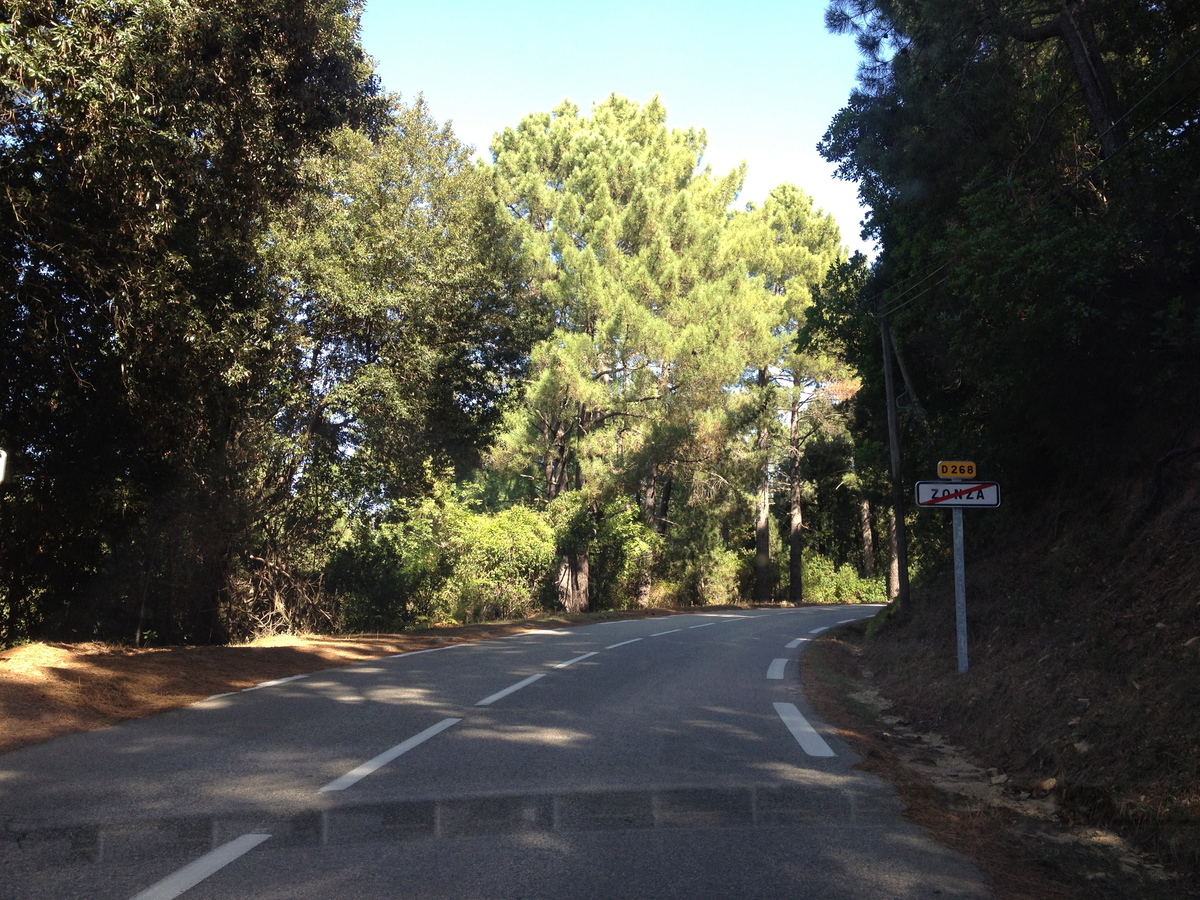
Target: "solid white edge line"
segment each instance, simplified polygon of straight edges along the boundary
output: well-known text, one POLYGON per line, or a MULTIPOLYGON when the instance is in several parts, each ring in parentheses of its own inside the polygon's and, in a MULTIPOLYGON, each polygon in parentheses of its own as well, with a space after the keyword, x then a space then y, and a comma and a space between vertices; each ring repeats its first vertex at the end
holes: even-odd
POLYGON ((809 756, 820 757, 834 757, 835 753, 818 733, 812 727, 793 703, 774 702, 774 708, 801 747, 809 756))
POLYGON ((408 651, 383 657, 379 659, 393 659, 412 656, 440 651, 463 645, 462 643, 454 643, 438 647, 430 648, 414 651, 408 651))
POLYGON ((613 649, 630 644, 641 641, 643 638, 633 638, 635 639, 628 640, 611 645, 610 645, 603 649, 609 650, 613 649))
POLYGON ((551 635, 566 635, 577 634, 578 632, 571 630, 555 629, 533 629, 508 635, 504 635, 493 639, 498 640, 528 636, 551 635))
POLYGON ((777 658, 772 661, 767 672, 766 678, 776 680, 783 679, 786 666, 788 659, 784 658, 777 658))
POLYGON ((366 762, 321 788, 319 792, 328 792, 344 790, 398 757, 460 721, 460 718, 447 718, 366 762))
POLYGON ((598 651, 593 651, 554 666, 555 669, 562 669, 595 655, 597 655, 598 651))
POLYGON ((308 673, 304 674, 296 675, 264 682, 242 690, 241 692, 248 692, 278 685, 308 677, 308 673))
POLYGON ((215 849, 138 894, 131 900, 173 900, 188 890, 270 838, 271 834, 246 834, 215 849))
POLYGON ((829 629, 829 626, 825 626, 823 627, 817 628, 810 631, 809 633, 814 635, 819 634, 829 629))
POLYGON ((487 706, 517 691, 543 677, 545 673, 540 673, 531 676, 500 691, 476 703, 475 706, 487 706))
POLYGON ((710 627, 719 623, 715 622, 707 622, 699 625, 689 626, 689 630, 692 629, 707 627, 710 627))
POLYGON ((652 637, 664 635, 679 632, 684 629, 672 629, 670 630, 649 635, 652 637))
POLYGON ((809 639, 803 638, 797 638, 790 642, 785 645, 785 649, 794 649, 800 646, 800 644, 807 641, 809 639))

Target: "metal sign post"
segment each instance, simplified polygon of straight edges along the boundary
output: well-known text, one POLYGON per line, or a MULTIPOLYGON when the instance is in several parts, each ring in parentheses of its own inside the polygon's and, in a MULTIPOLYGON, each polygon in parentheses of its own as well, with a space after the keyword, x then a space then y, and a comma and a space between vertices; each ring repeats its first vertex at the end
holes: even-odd
POLYGON ((960 674, 968 672, 968 648, 967 631, 963 508, 970 507, 996 508, 1000 503, 999 485, 995 482, 965 481, 964 477, 975 477, 976 464, 968 461, 943 461, 938 464, 939 475, 949 478, 942 481, 923 481, 916 484, 916 500, 919 508, 947 507, 952 509, 952 517, 958 669, 960 674))
POLYGON ((959 674, 966 673, 968 669, 968 650, 966 610, 965 560, 964 545, 963 513, 961 507, 954 507, 952 511, 952 523, 954 548, 955 598, 958 667, 959 674))

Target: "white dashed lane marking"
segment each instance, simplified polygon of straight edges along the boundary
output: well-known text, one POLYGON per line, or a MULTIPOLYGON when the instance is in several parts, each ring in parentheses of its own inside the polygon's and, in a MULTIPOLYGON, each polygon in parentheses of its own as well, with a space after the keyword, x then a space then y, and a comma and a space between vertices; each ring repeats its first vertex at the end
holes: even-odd
POLYGON ((541 678, 544 677, 545 673, 540 673, 531 676, 496 693, 476 703, 475 706, 487 706, 519 690, 541 678))
POLYGON ((766 677, 768 679, 778 680, 783 678, 787 662, 787 658, 777 658, 772 661, 768 669, 766 677))
POLYGON ((346 789, 398 757, 461 721, 461 718, 447 718, 368 761, 321 788, 320 792, 340 791, 346 789))
POLYGON ((214 850, 136 895, 132 900, 173 900, 270 838, 271 834, 246 834, 214 850))
POLYGON ((773 707, 802 748, 808 755, 816 757, 834 757, 835 753, 818 733, 812 727, 794 704, 775 702, 773 707))
POLYGON ((593 656, 597 655, 598 651, 594 651, 582 655, 562 663, 557 664, 552 668, 562 669, 593 656))

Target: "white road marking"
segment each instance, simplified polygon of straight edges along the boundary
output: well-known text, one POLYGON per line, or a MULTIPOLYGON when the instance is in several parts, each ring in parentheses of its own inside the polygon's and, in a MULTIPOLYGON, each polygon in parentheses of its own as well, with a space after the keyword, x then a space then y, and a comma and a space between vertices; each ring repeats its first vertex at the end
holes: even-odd
POLYGON ((775 702, 774 707, 784 723, 806 753, 811 756, 818 757, 834 757, 835 753, 824 740, 806 720, 794 704, 788 703, 775 702))
POLYGON ((784 658, 777 658, 772 661, 767 672, 766 678, 778 680, 783 678, 785 669, 788 659, 784 658))
POLYGON ((790 642, 785 645, 785 649, 794 649, 800 646, 800 644, 807 641, 809 639, 803 638, 797 638, 790 642))
POLYGON ((131 900, 173 900, 188 890, 270 838, 271 834, 246 834, 210 852, 138 894, 131 900))
POLYGON ((603 649, 609 650, 613 649, 633 643, 638 642, 642 640, 642 638, 633 638, 635 639, 628 640, 611 645, 609 645, 603 649))
POLYGON ((321 788, 319 792, 328 792, 344 790, 398 757, 462 720, 459 718, 447 718, 368 761, 321 788))
POLYGON ((575 663, 586 659, 592 656, 597 655, 597 651, 593 651, 554 666, 553 668, 560 669, 565 668, 575 663))
POLYGON ((568 635, 574 633, 573 631, 558 629, 534 629, 501 637, 520 637, 532 635, 568 635))
POLYGON ((840 620, 835 624, 845 624, 858 621, 858 617, 854 617, 856 618, 852 618, 840 620))
POLYGON ((245 689, 241 692, 247 692, 278 685, 308 677, 306 673, 264 682, 245 689))
POLYGON ((307 673, 259 683, 253 686, 236 691, 228 692, 210 696, 200 703, 235 695, 235 694, 249 692, 309 677, 307 673))
POLYGON ((719 623, 713 622, 707 622, 699 625, 689 626, 689 630, 698 628, 709 627, 719 623))
POLYGON ((662 632, 652 634, 651 637, 655 636, 659 636, 682 631, 683 629, 677 628, 662 632))
POLYGON ((476 703, 475 706, 487 706, 517 691, 543 677, 545 673, 540 673, 529 677, 498 692, 476 703))
POLYGON ((413 656, 433 652, 437 652, 459 646, 465 645, 461 643, 454 643, 438 647, 430 648, 414 651, 408 651, 383 657, 381 659, 392 659, 413 656))
POLYGON ((814 635, 819 634, 829 629, 829 626, 812 629, 809 633, 814 635))

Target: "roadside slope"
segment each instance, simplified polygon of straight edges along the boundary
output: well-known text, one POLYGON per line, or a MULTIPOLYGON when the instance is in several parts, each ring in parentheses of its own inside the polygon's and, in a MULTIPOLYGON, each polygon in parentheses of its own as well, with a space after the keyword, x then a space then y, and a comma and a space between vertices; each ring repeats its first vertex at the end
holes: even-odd
POLYGON ((967 558, 970 672, 958 675, 955 650, 954 591, 950 566, 914 585, 910 615, 903 621, 878 621, 855 651, 854 676, 887 700, 892 723, 863 726, 875 739, 898 720, 917 734, 936 734, 965 753, 1008 799, 1048 796, 1055 803, 1054 822, 1069 831, 1111 830, 1187 879, 1168 894, 1162 885, 1127 894, 1094 892, 1095 896, 1199 896, 1200 854, 1200 627, 1200 464, 1199 456, 1141 483, 1110 484, 1086 496, 1048 497, 1033 514, 1009 514, 999 527, 976 519, 969 524, 967 558))

